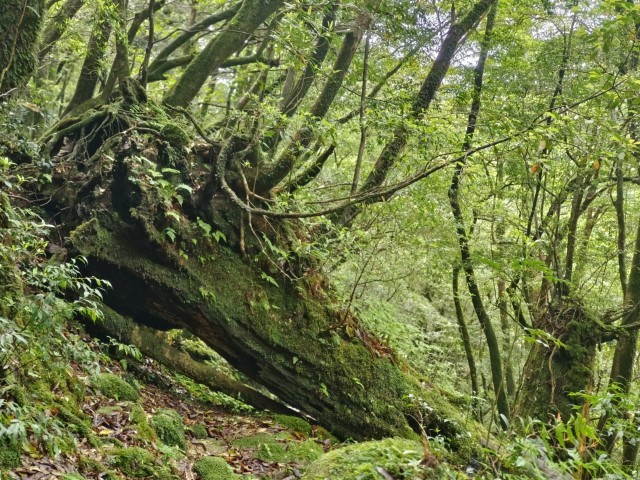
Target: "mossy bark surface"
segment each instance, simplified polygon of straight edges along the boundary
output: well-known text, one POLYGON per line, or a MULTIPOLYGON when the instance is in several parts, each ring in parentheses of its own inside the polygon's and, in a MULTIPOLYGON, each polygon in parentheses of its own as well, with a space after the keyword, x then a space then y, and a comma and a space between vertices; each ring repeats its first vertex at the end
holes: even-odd
POLYGON ((581 405, 581 400, 571 394, 589 391, 592 385, 597 342, 601 335, 598 324, 592 319, 578 306, 564 307, 551 312, 540 328, 548 332, 554 332, 557 343, 544 338, 535 343, 530 351, 523 369, 524 377, 515 407, 515 414, 543 420, 559 414, 564 421, 568 420, 574 410, 574 405, 581 405))
POLYGON ((152 328, 137 324, 133 321, 120 315, 106 306, 101 306, 105 318, 99 322, 90 323, 85 326, 90 333, 103 337, 112 337, 123 343, 136 345, 143 354, 159 362, 167 367, 217 391, 220 391, 232 397, 239 397, 242 401, 259 409, 269 410, 275 413, 295 414, 283 404, 282 404, 243 384, 212 367, 204 363, 195 360, 188 354, 173 347, 152 328))
POLYGON ((138 103, 134 113, 123 100, 121 113, 112 114, 100 110, 60 125, 49 143, 53 158, 60 147, 85 140, 82 132, 95 132, 94 140, 81 150, 91 157, 103 154, 101 170, 85 171, 86 159, 64 159, 65 167, 57 169, 51 187, 50 213, 66 224, 70 253, 84 255, 88 260, 88 274, 110 281, 114 289, 107 291, 103 302, 119 314, 156 329, 181 328, 190 331, 223 356, 231 365, 269 390, 287 404, 297 408, 339 437, 356 439, 414 435, 407 420, 408 394, 413 394, 433 407, 424 427, 450 438, 453 449, 466 449, 460 441, 472 427, 435 385, 422 386, 393 355, 391 350, 367 331, 353 314, 344 310, 313 259, 293 256, 278 270, 268 261, 258 234, 254 237, 241 232, 261 232, 281 249, 287 249, 302 228, 293 221, 266 222, 260 217, 249 220, 221 190, 212 190, 211 212, 199 210, 196 193, 179 201, 165 193, 170 186, 210 174, 181 148, 174 148, 167 137, 130 132, 116 136, 128 127, 131 118, 162 133, 173 122, 156 105, 138 103), (158 175, 163 176, 163 189, 158 188, 158 175), (172 166, 171 173, 155 169, 172 166), (175 173, 177 167, 191 175, 175 173))
POLYGON ((225 248, 217 248, 210 264, 203 266, 192 260, 181 260, 151 241, 140 231, 111 214, 105 212, 77 228, 72 237, 74 247, 89 259, 91 271, 111 281, 115 288, 105 300, 114 309, 153 326, 178 327, 190 330, 222 355, 234 366, 266 387, 284 401, 311 415, 337 435, 360 438, 407 434, 408 426, 403 413, 403 397, 416 387, 390 359, 377 356, 361 342, 331 328, 339 317, 326 306, 301 294, 292 286, 282 285, 278 288, 267 283, 235 253, 225 248))
POLYGON ((42 23, 44 8, 44 0, 6 0, 1 3, 0 26, 0 99, 11 91, 26 84, 34 70, 36 62, 35 51, 42 23))

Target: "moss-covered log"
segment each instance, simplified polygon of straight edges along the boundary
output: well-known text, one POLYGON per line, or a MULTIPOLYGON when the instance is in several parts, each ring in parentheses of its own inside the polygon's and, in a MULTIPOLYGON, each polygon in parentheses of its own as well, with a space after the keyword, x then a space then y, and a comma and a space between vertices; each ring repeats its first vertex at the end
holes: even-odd
POLYGON ((106 293, 104 302, 119 314, 156 329, 181 328, 192 332, 225 358, 234 367, 266 388, 286 404, 297 408, 339 437, 370 438, 413 434, 407 419, 425 417, 424 427, 450 438, 453 449, 467 445, 467 431, 477 425, 463 420, 450 399, 432 384, 426 389, 394 357, 390 349, 363 328, 358 319, 342 307, 312 258, 290 256, 286 263, 274 268, 263 249, 262 233, 276 249, 287 249, 293 237, 301 232, 300 225, 286 220, 267 222, 259 218, 248 219, 220 189, 212 192, 211 212, 200 212, 186 182, 198 188, 194 178, 206 178, 208 172, 184 148, 189 139, 179 125, 154 105, 140 102, 133 111, 124 100, 117 113, 94 112, 60 125, 49 144, 55 162, 64 163, 64 168, 56 168, 47 207, 68 228, 70 253, 84 255, 88 260, 88 273, 110 281, 114 289, 106 293), (73 148, 87 157, 63 156, 76 141, 86 145, 86 149, 73 148), (426 403, 430 408, 428 415, 416 413, 413 409, 426 403), (148 125, 138 133, 129 124, 148 125), (99 169, 87 169, 87 165, 100 165, 99 169))
POLYGON ((174 371, 185 375, 202 384, 235 398, 239 397, 242 401, 259 409, 291 415, 296 414, 291 409, 234 379, 210 366, 192 359, 190 355, 173 347, 152 328, 140 325, 103 305, 101 309, 104 314, 103 321, 88 324, 87 328, 92 334, 104 337, 111 337, 123 343, 136 345, 144 355, 150 357, 174 371))
POLYGON ((243 262, 237 254, 225 248, 217 248, 205 266, 195 260, 180 258, 169 248, 164 249, 140 230, 111 214, 104 212, 76 229, 72 236, 73 247, 88 258, 92 272, 111 281, 115 289, 104 299, 115 310, 153 326, 186 328, 201 338, 237 368, 266 387, 284 401, 311 415, 337 435, 360 438, 407 434, 408 425, 403 413, 404 397, 418 388, 390 359, 377 355, 361 342, 332 327, 340 317, 325 304, 303 295, 292 285, 274 286, 263 280, 258 272, 243 262))

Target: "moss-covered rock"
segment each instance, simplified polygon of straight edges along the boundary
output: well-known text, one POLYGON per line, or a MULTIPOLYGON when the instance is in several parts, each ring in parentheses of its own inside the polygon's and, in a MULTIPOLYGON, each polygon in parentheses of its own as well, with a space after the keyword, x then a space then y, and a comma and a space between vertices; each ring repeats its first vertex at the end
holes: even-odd
POLYGON ((219 457, 207 456, 209 457, 203 457, 197 460, 194 464, 193 469, 198 475, 201 480, 229 480, 242 479, 243 477, 235 473, 231 467, 227 464, 225 460, 219 457))
POLYGON ((275 415, 274 420, 280 425, 287 428, 305 435, 310 436, 312 431, 311 425, 305 420, 299 417, 292 416, 286 415, 275 415))
POLYGON ((129 477, 138 478, 154 476, 156 472, 156 468, 154 458, 149 451, 139 447, 121 448, 115 452, 113 457, 110 461, 110 465, 120 470, 124 475, 129 477))
POLYGON ((11 469, 18 467, 20 464, 20 448, 18 444, 5 438, 0 440, 0 470, 11 469))
POLYGON ((297 462, 304 463, 313 461, 319 458, 324 453, 322 447, 312 440, 308 440, 303 442, 297 442, 281 443, 277 442, 263 443, 258 446, 255 453, 255 457, 261 460, 282 463, 286 463, 297 462))
POLYGON ((349 446, 329 452, 311 464, 302 478, 306 480, 380 480, 384 478, 381 474, 379 469, 385 471, 394 478, 409 479, 417 478, 426 479, 457 478, 459 474, 443 465, 432 469, 419 465, 423 455, 423 449, 420 443, 411 440, 401 439, 387 439, 379 441, 366 442, 349 446))
POLYGON ((165 445, 176 446, 182 449, 186 448, 185 432, 182 418, 176 411, 168 409, 160 410, 151 418, 151 424, 157 435, 165 445))
POLYGON ((202 424, 196 424, 192 426, 191 425, 190 430, 193 437, 193 438, 200 439, 204 439, 209 437, 209 435, 206 426, 202 424))
POLYGON ((138 392, 134 387, 126 382, 116 375, 107 373, 91 376, 91 385, 104 396, 118 400, 137 401, 138 397, 139 397, 138 392))

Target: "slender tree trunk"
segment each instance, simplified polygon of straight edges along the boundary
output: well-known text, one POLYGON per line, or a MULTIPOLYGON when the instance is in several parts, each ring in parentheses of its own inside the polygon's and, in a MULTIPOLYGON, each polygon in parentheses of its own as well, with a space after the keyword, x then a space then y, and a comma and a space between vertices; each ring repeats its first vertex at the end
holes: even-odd
MULTIPOLYGON (((501 425, 506 429, 510 416, 502 366, 502 359, 498 340, 490 318, 483 303, 473 267, 467 231, 464 225, 464 220, 459 200, 459 189, 461 176, 464 168, 464 163, 457 163, 449 191, 449 198, 456 226, 456 231, 459 243, 463 269, 472 303, 477 317, 486 338, 489 352, 493 386, 501 425)), ((477 65, 474 72, 474 85, 471 108, 469 115, 463 148, 463 152, 469 149, 475 132, 477 119, 480 109, 484 70, 488 53, 490 39, 495 19, 498 4, 496 1, 490 9, 477 65)))
MULTIPOLYGON (((411 119, 421 118, 429 108, 448 70, 456 51, 464 37, 485 14, 497 0, 480 0, 473 5, 467 14, 451 26, 441 46, 438 54, 414 101, 409 115, 411 119)), ((361 192, 372 190, 382 185, 391 169, 404 150, 409 137, 408 127, 404 123, 394 131, 393 138, 385 145, 374 166, 360 188, 361 192)), ((343 225, 348 225, 353 221, 362 207, 354 206, 344 210, 336 221, 343 225)))
POLYGON ((478 396, 480 393, 477 377, 477 370, 475 360, 473 354, 471 342, 460 299, 459 288, 459 280, 460 268, 457 264, 453 266, 452 279, 452 290, 454 306, 459 330, 463 344, 467 361, 469 367, 471 387, 471 392, 473 396, 478 396))
POLYGON ((37 56, 41 63, 51 50, 55 44, 62 36, 65 32, 70 21, 76 14, 84 4, 84 0, 67 0, 56 15, 51 18, 45 28, 42 37, 41 46, 37 56))

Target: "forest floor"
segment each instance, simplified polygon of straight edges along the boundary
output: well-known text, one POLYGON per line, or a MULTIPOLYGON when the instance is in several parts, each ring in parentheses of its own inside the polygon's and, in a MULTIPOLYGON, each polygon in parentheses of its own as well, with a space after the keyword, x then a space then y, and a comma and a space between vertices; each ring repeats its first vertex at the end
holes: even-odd
MULTIPOLYGON (((89 429, 76 436, 76 451, 55 456, 44 456, 35 450, 21 453, 21 466, 0 476, 4 478, 33 480, 59 478, 66 480, 139 478, 224 480, 238 478, 296 479, 302 475, 299 470, 331 448, 332 439, 318 439, 316 429, 300 418, 251 412, 249 408, 230 398, 228 406, 221 405, 219 394, 208 400, 205 393, 192 394, 188 385, 153 361, 145 359, 134 368, 124 369, 121 362, 101 354, 101 375, 114 380, 114 376, 123 383, 119 387, 134 386, 138 398, 134 401, 118 398, 118 385, 95 388, 84 370, 73 364, 69 373, 87 386, 78 416, 89 429)), ((84 340, 97 352, 104 352, 105 346, 85 335, 84 340)), ((55 407, 43 414, 64 417, 55 407)), ((57 396, 65 393, 53 391, 57 396)))

